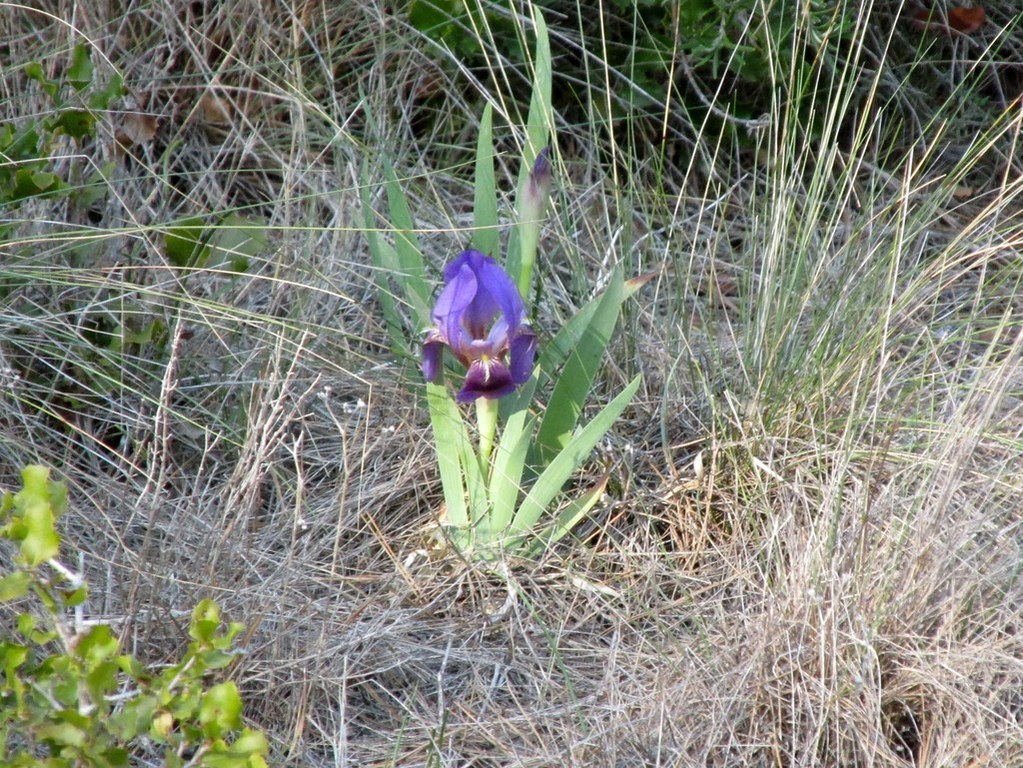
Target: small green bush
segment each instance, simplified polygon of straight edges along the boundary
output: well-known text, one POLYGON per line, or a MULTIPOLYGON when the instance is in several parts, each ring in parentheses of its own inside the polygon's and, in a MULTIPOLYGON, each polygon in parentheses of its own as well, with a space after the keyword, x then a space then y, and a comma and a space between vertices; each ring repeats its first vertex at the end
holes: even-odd
POLYGON ((87 207, 106 192, 106 177, 112 169, 112 164, 100 169, 90 169, 74 163, 72 178, 63 177, 54 170, 51 156, 59 145, 63 136, 69 137, 79 145, 95 137, 97 117, 125 92, 122 79, 116 74, 103 83, 96 77, 88 46, 79 43, 72 49, 70 61, 59 78, 47 78, 40 62, 31 62, 24 67, 23 74, 44 92, 52 104, 52 112, 47 115, 28 119, 20 124, 0 124, 0 156, 4 161, 0 166, 0 202, 11 208, 30 198, 65 196, 87 207))
POLYGON ((191 641, 181 661, 161 669, 149 669, 131 655, 122 654, 110 625, 69 621, 69 614, 84 603, 89 589, 82 579, 58 561, 60 541, 54 522, 67 506, 66 486, 50 480, 48 468, 30 465, 22 471, 23 487, 19 492, 5 492, 0 503, 0 539, 15 543, 14 567, 0 577, 0 602, 17 610, 16 631, 0 640, 0 764, 7 766, 128 766, 133 755, 161 759, 164 766, 207 766, 211 768, 266 767, 267 740, 261 732, 242 727, 242 701, 234 682, 211 683, 209 673, 226 668, 237 656, 232 647, 243 626, 235 622, 224 627, 217 604, 205 599, 192 612, 189 633, 191 641))
MULTIPOLYGON (((809 96, 809 85, 822 69, 836 68, 843 44, 851 36, 853 12, 829 0, 809 0, 798 4, 789 0, 616 0, 603 4, 601 14, 572 0, 535 0, 556 33, 552 37, 556 82, 554 103, 557 113, 570 115, 582 104, 604 109, 605 99, 600 92, 611 86, 612 118, 645 113, 662 121, 665 105, 680 97, 694 117, 706 111, 706 99, 718 89, 728 97, 719 106, 738 118, 754 118, 769 110, 780 84, 789 91, 784 97, 798 101, 809 96), (610 83, 592 62, 593 55, 606 62, 610 83)), ((518 70, 526 63, 520 23, 513 21, 519 12, 517 3, 451 0, 416 0, 409 5, 408 18, 411 26, 433 43, 439 59, 456 69, 465 66, 485 83, 495 61, 506 61, 518 70)))

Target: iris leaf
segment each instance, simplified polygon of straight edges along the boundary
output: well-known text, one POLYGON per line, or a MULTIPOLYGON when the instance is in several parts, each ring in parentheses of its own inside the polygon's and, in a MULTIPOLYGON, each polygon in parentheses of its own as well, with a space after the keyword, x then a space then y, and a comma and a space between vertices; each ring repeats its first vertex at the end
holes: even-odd
POLYGON ((491 508, 492 524, 495 531, 504 531, 513 518, 516 503, 521 492, 521 482, 535 419, 524 416, 522 425, 517 429, 513 440, 504 435, 494 457, 489 489, 491 508))
POLYGON ((512 535, 524 535, 535 525, 544 511, 561 491, 562 487, 572 474, 586 459, 598 441, 603 437, 637 392, 643 376, 638 374, 621 393, 584 427, 573 435, 563 450, 558 453, 538 478, 517 510, 510 529, 512 535))
POLYGON ((529 143, 526 154, 526 160, 520 182, 527 178, 539 151, 547 145, 552 126, 551 118, 552 65, 551 52, 546 24, 542 14, 537 7, 533 6, 536 28, 536 44, 533 89, 527 121, 527 135, 529 143))
POLYGON ((372 263, 377 296, 391 342, 392 351, 398 355, 408 354, 408 335, 404 329, 398 312, 394 295, 386 280, 388 275, 396 274, 399 270, 397 255, 393 247, 381 237, 375 212, 371 204, 368 166, 364 161, 361 173, 362 177, 361 196, 365 230, 372 263))
POLYGON ((430 311, 430 287, 425 279, 425 271, 418 239, 405 195, 402 190, 394 170, 390 163, 385 161, 384 168, 388 205, 391 223, 395 230, 395 247, 399 268, 394 276, 398 282, 401 296, 407 297, 418 319, 417 332, 429 326, 431 322, 430 311))
POLYGON ((504 416, 500 439, 494 459, 489 488, 495 530, 504 530, 512 519, 516 503, 521 491, 524 468, 536 420, 529 415, 528 407, 537 383, 538 371, 534 370, 533 376, 512 395, 502 400, 502 406, 510 403, 510 411, 504 416))
MULTIPOLYGON (((532 462, 534 466, 542 467, 549 463, 557 452, 564 448, 578 420, 598 366, 602 359, 619 314, 625 291, 620 269, 616 270, 599 303, 594 307, 584 328, 578 334, 574 328, 572 343, 546 409, 536 440, 536 454, 532 462)), ((544 368, 549 374, 550 368, 544 368)))
POLYGON ((477 145, 475 170, 474 231, 472 247, 492 257, 497 257, 499 249, 499 240, 496 186, 494 167, 494 153, 492 137, 492 105, 488 103, 484 109, 480 124, 477 145))
POLYGON ((447 523, 454 528, 466 528, 469 518, 466 506, 466 494, 462 479, 461 458, 464 451, 462 444, 467 441, 466 430, 457 406, 442 382, 426 384, 427 402, 436 444, 439 449, 437 453, 438 468, 447 509, 447 523), (442 445, 449 450, 440 449, 442 445))
POLYGON ((569 533, 590 511, 601 498, 611 474, 605 473, 590 490, 569 502, 559 511, 555 523, 540 534, 532 541, 527 551, 527 556, 532 558, 541 554, 543 550, 552 545, 569 533))
MULTIPOLYGON (((552 340, 540 349, 539 366, 541 371, 540 388, 551 378, 553 374, 576 348, 587 328, 597 308, 601 306, 606 295, 602 293, 595 296, 578 310, 559 330, 552 340)), ((657 273, 651 272, 625 281, 622 301, 632 296, 657 273)))

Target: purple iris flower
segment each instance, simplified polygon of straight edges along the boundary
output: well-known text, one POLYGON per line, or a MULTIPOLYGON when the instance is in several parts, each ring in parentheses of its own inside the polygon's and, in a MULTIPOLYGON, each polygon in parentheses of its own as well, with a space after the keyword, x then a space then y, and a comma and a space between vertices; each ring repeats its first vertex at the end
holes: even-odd
POLYGON ((436 327, 429 331, 424 344, 423 371, 427 381, 435 381, 441 374, 443 349, 446 345, 467 369, 464 385, 457 395, 458 402, 471 402, 481 397, 495 399, 509 394, 531 377, 537 348, 537 338, 525 319, 525 307, 513 280, 494 260, 479 251, 469 249, 459 254, 444 270, 445 285, 438 298, 432 314, 436 327))

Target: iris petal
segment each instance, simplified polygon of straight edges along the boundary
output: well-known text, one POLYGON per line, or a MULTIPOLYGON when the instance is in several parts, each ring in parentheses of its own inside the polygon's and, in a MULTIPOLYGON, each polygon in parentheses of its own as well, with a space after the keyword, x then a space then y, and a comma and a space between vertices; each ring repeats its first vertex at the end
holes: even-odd
POLYGON ((472 361, 467 372, 464 384, 456 399, 460 402, 471 402, 481 397, 493 399, 502 397, 513 392, 516 386, 512 379, 511 374, 507 366, 502 360, 495 358, 485 358, 472 361))
POLYGON ((438 329, 457 356, 462 360, 467 352, 465 345, 469 338, 463 320, 468 308, 472 303, 478 288, 478 282, 475 274, 468 265, 463 265, 450 279, 438 298, 433 314, 438 329))
POLYGON ((467 266, 464 266, 452 274, 438 298, 432 314, 435 321, 439 324, 446 318, 454 316, 460 317, 471 303, 477 291, 477 279, 472 269, 467 266))
POLYGON ((468 250, 461 253, 444 268, 445 283, 432 314, 436 327, 428 333, 423 350, 423 372, 428 381, 434 381, 441 375, 443 346, 448 346, 467 370, 464 386, 456 398, 461 402, 469 402, 480 397, 499 398, 509 394, 531 375, 536 353, 536 336, 525 321, 525 306, 512 279, 493 259, 479 251, 468 250))
POLYGON ((519 333, 512 341, 510 347, 510 373, 512 380, 516 386, 522 384, 530 378, 534 364, 537 348, 537 338, 528 325, 522 325, 519 333))
POLYGON ((499 354, 507 349, 509 345, 509 327, 507 321, 503 316, 499 316, 491 328, 486 339, 488 348, 495 354, 499 354))
POLYGON ((462 261, 463 269, 467 268, 472 271, 477 281, 473 296, 463 315, 463 324, 474 338, 478 338, 484 335, 489 324, 502 308, 485 276, 490 268, 501 270, 492 259, 481 252, 474 250, 469 250, 462 253, 456 261, 462 261))
POLYGON ((422 367, 425 379, 430 382, 435 382, 439 376, 441 371, 443 347, 447 344, 439 331, 433 330, 430 331, 424 344, 422 367))
POLYGON ((524 320, 525 309, 517 288, 505 271, 492 260, 485 257, 486 261, 478 265, 477 274, 482 289, 491 297, 495 310, 498 306, 509 326, 509 334, 513 335, 524 320))

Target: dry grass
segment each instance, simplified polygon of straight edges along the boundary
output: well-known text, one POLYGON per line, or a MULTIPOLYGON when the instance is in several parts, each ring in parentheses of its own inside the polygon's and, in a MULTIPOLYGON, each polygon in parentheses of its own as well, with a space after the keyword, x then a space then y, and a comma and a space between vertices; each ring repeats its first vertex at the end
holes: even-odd
MULTIPOLYGON (((1023 532, 1023 394, 1019 121, 1011 77, 1023 32, 1008 26, 998 49, 983 49, 996 34, 941 42, 923 58, 926 77, 907 78, 916 32, 899 26, 890 44, 868 24, 848 110, 865 115, 851 134, 836 122, 842 99, 823 101, 820 151, 799 140, 795 112, 782 101, 753 137, 707 124, 678 129, 675 164, 644 160, 623 132, 609 150, 600 125, 560 125, 560 188, 548 233, 538 325, 547 332, 618 263, 662 274, 631 309, 599 385, 605 396, 642 369, 645 389, 593 461, 614 473, 608 497, 575 540, 535 562, 483 569, 433 547, 432 527, 441 499, 414 361, 393 359, 375 311, 359 201, 360 164, 386 150, 408 181, 432 264, 466 243, 472 194, 465 180, 478 89, 507 104, 499 79, 470 83, 381 4, 232 2, 47 4, 49 13, 0 6, 3 59, 59 69, 72 42, 86 38, 124 74, 132 98, 103 118, 97 141, 54 148, 60 166, 74 173, 112 161, 108 195, 90 209, 38 200, 4 216, 18 222, 0 254, 0 485, 11 488, 23 463, 47 462, 68 478, 74 502, 63 529, 93 584, 89 612, 115 621, 126 644, 152 661, 174 656, 185 641, 181 617, 204 595, 249 626, 246 655, 232 672, 246 694, 248 718, 272 736, 275 765, 524 766, 1004 766, 1023 764, 1023 532), (245 272, 172 268, 163 247, 166 225, 189 215, 239 211, 271 239, 245 272), (133 109, 159 118, 156 136, 120 151, 113 137, 133 109), (156 322, 155 340, 114 348, 102 339, 156 322)), ((15 65, 1 87, 3 119, 26 120, 47 106, 15 65)), ((992 21, 1007 26, 1010 13, 990 7, 992 21)))

